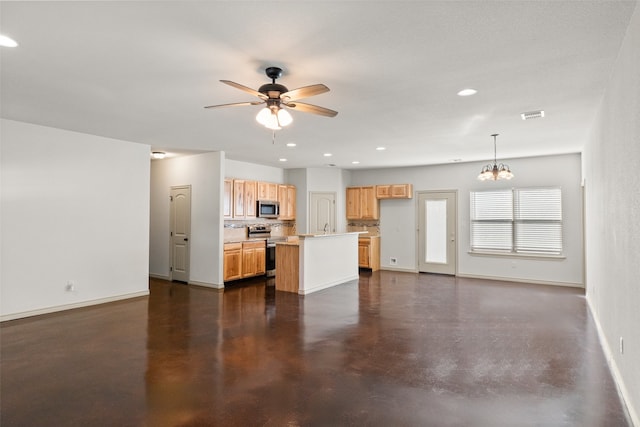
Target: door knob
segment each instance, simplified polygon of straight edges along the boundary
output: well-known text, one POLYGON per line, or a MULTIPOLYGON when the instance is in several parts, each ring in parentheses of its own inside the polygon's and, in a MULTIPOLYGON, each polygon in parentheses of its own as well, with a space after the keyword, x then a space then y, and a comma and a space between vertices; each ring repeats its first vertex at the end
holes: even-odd
POLYGON ((188 238, 185 238, 182 240, 187 241, 188 241, 188 238))

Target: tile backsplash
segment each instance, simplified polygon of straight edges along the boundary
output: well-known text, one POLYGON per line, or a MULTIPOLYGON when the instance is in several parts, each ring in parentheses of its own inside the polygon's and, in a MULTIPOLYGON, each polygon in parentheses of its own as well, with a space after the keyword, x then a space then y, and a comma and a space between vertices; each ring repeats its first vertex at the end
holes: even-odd
POLYGON ((368 232, 370 236, 380 236, 380 225, 378 221, 359 221, 357 222, 351 222, 347 224, 347 232, 368 232))

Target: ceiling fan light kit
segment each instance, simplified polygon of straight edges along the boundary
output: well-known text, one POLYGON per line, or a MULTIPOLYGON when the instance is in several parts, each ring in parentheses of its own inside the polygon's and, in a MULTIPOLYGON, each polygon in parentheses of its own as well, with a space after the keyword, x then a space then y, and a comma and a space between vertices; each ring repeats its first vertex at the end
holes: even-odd
POLYGON ((282 77, 282 69, 278 67, 267 67, 265 73, 273 82, 262 85, 257 91, 246 86, 227 80, 220 80, 224 83, 258 97, 260 101, 225 104, 206 106, 205 108, 267 104, 256 116, 256 121, 267 128, 275 131, 292 123, 293 118, 283 107, 304 112, 330 117, 335 117, 337 112, 320 106, 299 102, 297 100, 328 92, 329 88, 322 84, 317 84, 303 87, 289 91, 284 85, 276 83, 276 79, 282 77))
POLYGON ((494 163, 485 165, 482 169, 481 173, 478 175, 477 179, 482 181, 489 180, 493 180, 493 181, 505 179, 508 180, 512 179, 514 176, 510 170, 509 166, 502 163, 498 164, 496 156, 496 137, 500 134, 493 134, 491 135, 494 139, 494 163))

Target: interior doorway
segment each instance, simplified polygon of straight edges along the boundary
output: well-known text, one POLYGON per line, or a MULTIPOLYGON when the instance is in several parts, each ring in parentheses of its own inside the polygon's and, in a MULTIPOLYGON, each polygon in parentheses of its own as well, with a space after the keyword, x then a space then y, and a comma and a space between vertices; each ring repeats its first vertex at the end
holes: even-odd
POLYGON ((332 233, 336 231, 336 192, 310 192, 309 232, 310 233, 317 233, 330 232, 332 233))
POLYGON ((170 280, 175 281, 189 282, 190 250, 191 196, 191 185, 184 186, 176 186, 170 188, 170 243, 171 251, 170 266, 170 280))
POLYGON ((418 267, 421 272, 455 275, 457 267, 457 240, 456 236, 457 226, 457 191, 430 191, 428 192, 418 192, 418 232, 419 258, 418 267))

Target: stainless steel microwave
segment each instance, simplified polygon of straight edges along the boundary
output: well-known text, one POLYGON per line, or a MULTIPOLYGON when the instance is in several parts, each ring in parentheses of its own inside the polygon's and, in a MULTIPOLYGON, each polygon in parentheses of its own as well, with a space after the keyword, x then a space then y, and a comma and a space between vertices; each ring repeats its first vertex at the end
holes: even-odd
POLYGON ((277 218, 279 214, 279 201, 261 200, 257 200, 257 216, 261 218, 277 218))

